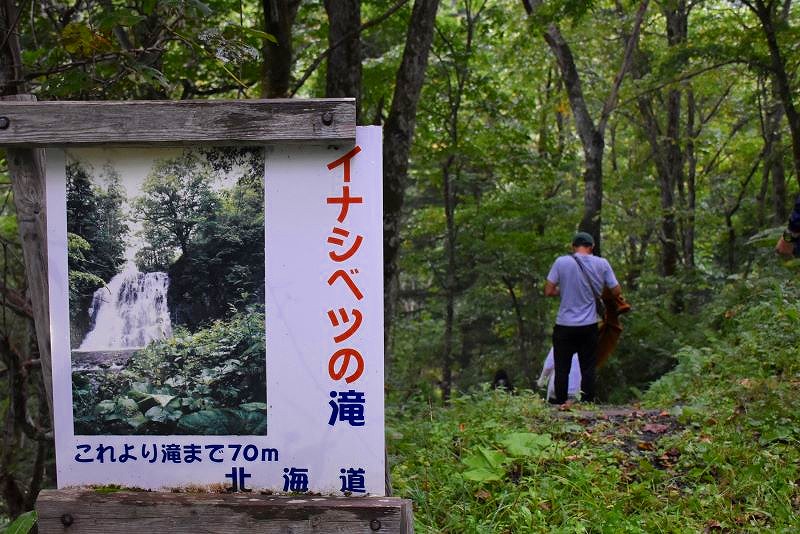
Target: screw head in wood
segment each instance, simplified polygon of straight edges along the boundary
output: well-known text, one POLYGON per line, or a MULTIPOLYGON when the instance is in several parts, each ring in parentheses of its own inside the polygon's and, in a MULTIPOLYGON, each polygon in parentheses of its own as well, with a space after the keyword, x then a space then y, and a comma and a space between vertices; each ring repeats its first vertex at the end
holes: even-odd
POLYGON ((7 129, 10 125, 10 121, 8 117, 2 116, 4 117, 0 117, 0 130, 4 130, 7 129))
POLYGON ((327 126, 331 125, 333 121, 333 114, 329 111, 327 111, 322 114, 322 123, 327 126))
POLYGON ((74 522, 74 519, 72 515, 68 513, 66 513, 61 516, 61 521, 64 526, 67 527, 71 526, 74 522))
POLYGON ((382 526, 381 521, 377 519, 374 519, 370 521, 370 528, 372 531, 376 531, 380 530, 382 526))

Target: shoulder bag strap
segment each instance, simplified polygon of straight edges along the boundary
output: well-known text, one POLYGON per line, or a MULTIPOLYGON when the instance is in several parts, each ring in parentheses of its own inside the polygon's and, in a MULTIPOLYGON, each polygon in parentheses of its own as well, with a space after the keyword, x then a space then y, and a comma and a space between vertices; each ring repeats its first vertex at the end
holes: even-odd
POLYGON ((580 260, 573 254, 571 256, 577 264, 581 272, 595 299, 599 299, 600 295, 596 292, 594 287, 585 270, 580 260))

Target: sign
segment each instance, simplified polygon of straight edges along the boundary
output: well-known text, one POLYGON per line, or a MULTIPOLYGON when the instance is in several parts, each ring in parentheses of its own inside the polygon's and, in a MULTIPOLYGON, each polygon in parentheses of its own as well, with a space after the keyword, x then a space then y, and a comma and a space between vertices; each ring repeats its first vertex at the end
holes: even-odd
POLYGON ((77 148, 47 151, 47 204, 49 281, 58 487, 116 484, 136 488, 293 492, 314 492, 336 495, 384 495, 382 215, 381 128, 367 127, 357 129, 355 146, 244 146, 205 148, 77 148))

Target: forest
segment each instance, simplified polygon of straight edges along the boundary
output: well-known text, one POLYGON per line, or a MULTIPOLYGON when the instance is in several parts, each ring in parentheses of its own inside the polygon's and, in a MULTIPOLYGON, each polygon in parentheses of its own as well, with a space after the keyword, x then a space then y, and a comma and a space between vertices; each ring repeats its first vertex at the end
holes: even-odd
POLYGON ((100 171, 89 160, 93 152, 70 151, 66 174, 68 261, 70 288, 69 322, 72 351, 72 378, 75 433, 84 435, 149 434, 231 435, 266 431, 266 386, 264 316, 264 248, 252 244, 264 242, 264 149, 245 147, 215 148, 153 151, 150 169, 128 164, 124 174, 106 159, 100 171), (145 175, 140 185, 133 177, 145 175))
MULTIPOLYGON (((44 0, 0 1, 0 87, 3 95, 33 94, 40 100, 83 100, 356 97, 359 124, 383 127, 386 438, 393 494, 412 499, 418 532, 794 532, 800 527, 799 369, 795 328, 800 318, 798 263, 773 252, 800 189, 800 116, 797 109, 800 57, 800 5, 788 0, 44 0), (610 261, 633 312, 624 316, 619 347, 598 373, 599 405, 561 412, 550 408, 535 383, 549 348, 557 303, 542 293, 547 271, 578 229, 593 235, 597 253, 610 261), (490 387, 498 370, 507 372, 514 394, 490 387)), ((8 160, 0 159, 0 238, 3 279, 0 285, 0 525, 30 525, 36 494, 55 483, 52 434, 24 265, 21 232, 8 160)), ((164 264, 162 245, 181 250, 181 235, 162 235, 139 261, 185 274, 193 271, 180 262, 164 264)), ((185 321, 223 337, 207 318, 236 322, 237 311, 186 309, 185 321)), ((244 219, 209 221, 194 238, 257 231, 244 219)), ((96 265, 75 280, 80 299, 121 265, 96 265)), ((257 290, 244 286, 224 299, 240 311, 258 299, 257 290)), ((71 261, 85 261, 94 249, 86 238, 70 241, 71 261)), ((197 253, 239 257, 238 251, 210 250, 221 242, 209 239, 197 253)), ((99 205, 114 206, 114 187, 95 197, 99 205)))

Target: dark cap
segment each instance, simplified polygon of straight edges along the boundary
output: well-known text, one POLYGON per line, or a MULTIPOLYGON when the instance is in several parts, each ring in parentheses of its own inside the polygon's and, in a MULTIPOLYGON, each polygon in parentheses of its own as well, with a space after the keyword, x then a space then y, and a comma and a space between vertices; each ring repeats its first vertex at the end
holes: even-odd
POLYGON ((585 232, 577 232, 573 238, 572 243, 573 246, 587 246, 594 247, 594 239, 589 233, 585 232))

